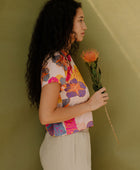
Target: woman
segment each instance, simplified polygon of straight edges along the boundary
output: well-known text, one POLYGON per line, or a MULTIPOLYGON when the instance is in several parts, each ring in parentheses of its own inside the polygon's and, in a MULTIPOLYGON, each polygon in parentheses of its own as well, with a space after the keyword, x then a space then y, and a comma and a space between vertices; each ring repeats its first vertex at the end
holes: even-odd
POLYGON ((74 51, 78 48, 77 44, 83 40, 87 27, 84 21, 84 14, 80 3, 73 0, 49 0, 41 11, 35 26, 30 46, 27 65, 26 80, 28 88, 28 95, 32 104, 36 105, 39 110, 39 118, 42 125, 45 125, 46 131, 45 137, 40 148, 40 158, 42 166, 44 170, 91 170, 91 154, 89 130, 93 125, 92 111, 93 111, 107 104, 108 96, 104 87, 95 93, 90 97, 88 89, 71 56, 74 51))

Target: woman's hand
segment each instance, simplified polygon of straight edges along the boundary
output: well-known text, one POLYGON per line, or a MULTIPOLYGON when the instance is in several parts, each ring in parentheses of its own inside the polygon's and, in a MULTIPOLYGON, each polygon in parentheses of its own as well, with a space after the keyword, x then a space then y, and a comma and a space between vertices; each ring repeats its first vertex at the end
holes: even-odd
POLYGON ((89 99, 87 102, 88 107, 92 110, 91 111, 97 110, 99 108, 107 104, 107 100, 109 99, 108 95, 109 94, 105 92, 106 90, 106 88, 104 87, 94 93, 89 99))

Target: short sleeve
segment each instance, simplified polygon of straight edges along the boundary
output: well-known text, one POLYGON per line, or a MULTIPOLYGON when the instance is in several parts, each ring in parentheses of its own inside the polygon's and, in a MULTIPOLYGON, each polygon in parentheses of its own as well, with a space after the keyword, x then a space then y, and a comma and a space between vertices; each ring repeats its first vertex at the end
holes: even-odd
POLYGON ((54 63, 51 58, 50 58, 45 66, 42 67, 41 72, 41 87, 45 86, 45 85, 50 83, 55 82, 59 83, 60 85, 65 84, 66 78, 66 71, 65 71, 63 66, 62 65, 58 65, 55 61, 54 63))

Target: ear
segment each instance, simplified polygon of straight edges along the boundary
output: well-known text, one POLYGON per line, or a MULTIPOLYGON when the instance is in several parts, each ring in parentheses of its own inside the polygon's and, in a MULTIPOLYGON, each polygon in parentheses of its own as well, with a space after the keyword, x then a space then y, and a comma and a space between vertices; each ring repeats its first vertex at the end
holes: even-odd
POLYGON ((70 38, 74 39, 75 42, 77 40, 77 36, 76 32, 72 31, 72 37, 70 38))

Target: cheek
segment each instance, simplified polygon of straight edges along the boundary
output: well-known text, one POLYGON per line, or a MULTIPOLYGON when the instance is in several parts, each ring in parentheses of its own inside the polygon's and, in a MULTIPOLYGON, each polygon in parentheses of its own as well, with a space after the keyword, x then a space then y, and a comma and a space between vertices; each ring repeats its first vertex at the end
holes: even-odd
POLYGON ((74 32, 78 33, 80 31, 80 27, 79 23, 75 23, 73 28, 74 32))
POLYGON ((76 34, 76 37, 77 41, 82 41, 83 39, 83 37, 81 37, 81 27, 79 23, 75 23, 73 29, 73 30, 76 34))

